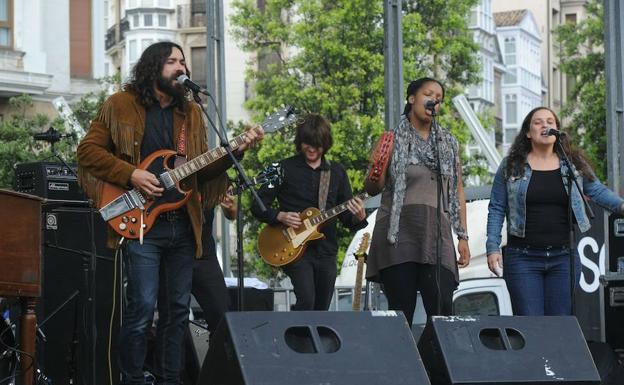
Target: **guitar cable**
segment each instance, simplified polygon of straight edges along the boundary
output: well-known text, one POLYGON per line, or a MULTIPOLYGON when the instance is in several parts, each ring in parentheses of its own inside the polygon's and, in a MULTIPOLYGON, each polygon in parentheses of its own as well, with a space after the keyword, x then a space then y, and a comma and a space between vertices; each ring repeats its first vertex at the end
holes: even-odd
POLYGON ((107 354, 107 359, 109 379, 109 384, 113 385, 111 356, 112 344, 113 327, 116 309, 117 290, 118 268, 119 255, 122 245, 126 238, 122 237, 119 242, 115 252, 113 264, 114 271, 113 276, 113 286, 112 301, 111 314, 109 322, 109 328, 107 354))

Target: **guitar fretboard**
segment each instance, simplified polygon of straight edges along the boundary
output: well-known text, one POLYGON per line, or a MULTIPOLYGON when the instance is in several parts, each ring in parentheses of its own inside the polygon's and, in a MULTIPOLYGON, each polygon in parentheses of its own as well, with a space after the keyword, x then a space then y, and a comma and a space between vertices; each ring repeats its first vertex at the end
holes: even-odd
MULTIPOLYGON (((183 164, 168 172, 169 174, 176 183, 205 167, 226 155, 227 151, 222 147, 217 147, 183 164)), ((235 150, 245 142, 245 134, 243 133, 229 142, 231 149, 235 150)))
MULTIPOLYGON (((314 217, 310 218, 310 223, 313 225, 317 225, 326 221, 338 215, 347 210, 347 205, 348 201, 322 212, 314 217)), ((356 196, 356 197, 362 200, 366 199, 370 196, 366 193, 362 193, 356 196)))

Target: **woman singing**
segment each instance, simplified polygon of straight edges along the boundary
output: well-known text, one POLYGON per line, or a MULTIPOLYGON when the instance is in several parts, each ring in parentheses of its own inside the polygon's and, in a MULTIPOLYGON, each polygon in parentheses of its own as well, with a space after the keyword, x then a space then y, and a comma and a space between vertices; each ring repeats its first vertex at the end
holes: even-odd
MULTIPOLYGON (((624 201, 598 181, 582 152, 572 146, 566 136, 548 136, 548 128, 560 128, 560 122, 554 112, 545 107, 538 107, 529 112, 509 152, 499 167, 492 187, 488 216, 486 245, 489 269, 498 275, 504 266, 504 277, 511 297, 514 315, 571 315, 568 206, 570 189, 566 176, 567 170, 556 142, 560 141, 572 164, 572 170, 583 193, 608 211, 623 211, 624 201), (505 218, 507 218, 508 243, 501 253, 501 229, 505 218)), ((571 199, 573 221, 583 233, 591 227, 581 196, 573 183, 571 199)), ((578 254, 574 248, 576 284, 580 276, 580 262, 578 254)))
POLYGON ((383 191, 367 262, 367 279, 381 282, 391 310, 402 310, 411 326, 419 290, 421 294, 427 315, 450 315, 452 311, 452 295, 458 283, 458 266, 463 267, 468 265, 470 257, 466 227, 466 211, 458 142, 449 132, 442 128, 432 130, 432 111, 424 106, 427 101, 436 103, 434 108, 437 113, 444 96, 444 88, 439 81, 429 78, 421 78, 410 83, 407 90, 407 101, 401 121, 393 131, 395 140, 388 169, 376 182, 369 176, 365 183, 366 190, 371 196, 383 191), (440 219, 441 231, 441 242, 437 251, 438 174, 441 174, 442 183, 440 219), (441 312, 438 312, 438 283, 436 279, 436 263, 438 250, 441 257, 441 269, 439 287, 441 295, 441 312), (458 239, 459 262, 454 249, 451 228, 455 229, 458 239), (440 168, 437 161, 433 137, 437 137, 440 168))

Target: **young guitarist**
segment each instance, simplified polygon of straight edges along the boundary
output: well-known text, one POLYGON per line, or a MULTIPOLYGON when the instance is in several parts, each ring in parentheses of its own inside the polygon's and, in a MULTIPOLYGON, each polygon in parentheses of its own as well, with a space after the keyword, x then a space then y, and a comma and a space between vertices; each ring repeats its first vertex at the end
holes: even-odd
MULTIPOLYGON (((268 209, 263 215, 256 205, 252 205, 252 213, 261 221, 272 225, 281 224, 298 229, 303 224, 298 213, 309 207, 316 207, 322 210, 348 201, 348 209, 337 217, 349 229, 356 230, 366 226, 365 213, 361 200, 353 197, 346 172, 339 163, 326 161, 325 156, 332 145, 331 127, 329 122, 318 114, 309 114, 304 121, 297 126, 295 140, 297 155, 281 161, 282 173, 282 182, 274 188, 261 187, 259 194, 268 209), (276 199, 278 208, 270 207, 276 199)), ((321 229, 326 238, 310 242, 301 258, 290 264, 283 266, 283 271, 290 277, 297 300, 292 310, 328 310, 333 293, 337 271, 336 260, 337 250, 336 219, 327 222, 321 229)))
MULTIPOLYGON (((206 130, 200 108, 188 99, 186 90, 175 80, 182 74, 190 75, 180 46, 170 42, 161 42, 148 46, 133 69, 133 77, 124 88, 107 99, 78 147, 79 175, 83 188, 97 203, 102 181, 125 188, 137 188, 148 200, 163 196, 164 190, 156 176, 150 172, 137 167, 144 158, 159 150, 173 150, 191 160, 208 150, 206 130)), ((214 207, 227 179, 224 172, 231 165, 227 159, 221 159, 202 171, 183 180, 183 187, 192 190, 192 197, 180 208, 160 214, 142 240, 128 240, 125 245, 124 262, 127 279, 126 304, 120 335, 119 365, 123 384, 144 384, 143 366, 146 354, 147 333, 151 326, 155 307, 158 302, 159 319, 157 327, 154 375, 158 384, 178 384, 183 333, 188 317, 194 257, 202 256, 200 193, 208 207, 214 207)), ((262 138, 263 129, 248 130, 243 144, 238 147, 239 152, 262 138)), ((115 239, 109 236, 109 246, 115 246, 115 239)))

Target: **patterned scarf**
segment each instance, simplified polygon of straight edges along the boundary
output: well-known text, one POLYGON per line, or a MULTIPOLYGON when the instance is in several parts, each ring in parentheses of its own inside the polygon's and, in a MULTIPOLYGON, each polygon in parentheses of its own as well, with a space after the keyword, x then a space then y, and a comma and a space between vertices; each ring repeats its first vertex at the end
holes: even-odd
MULTIPOLYGON (((395 140, 391 163, 389 170, 389 185, 392 189, 392 202, 390 220, 390 225, 388 230, 387 239, 391 244, 396 244, 398 240, 399 222, 406 189, 406 171, 408 164, 423 165, 432 171, 437 173, 438 169, 433 142, 433 134, 430 134, 427 140, 423 139, 412 126, 405 114, 401 121, 394 131, 395 140)), ((457 194, 458 178, 457 168, 459 164, 459 146, 455 138, 447 131, 439 127, 438 133, 440 137, 438 143, 440 156, 441 173, 449 178, 451 184, 448 193, 449 212, 453 228, 458 236, 465 236, 466 232, 461 223, 459 215, 459 203, 457 194)))

